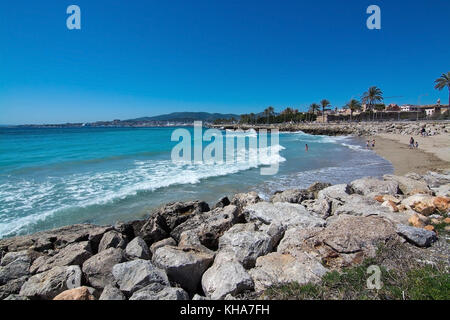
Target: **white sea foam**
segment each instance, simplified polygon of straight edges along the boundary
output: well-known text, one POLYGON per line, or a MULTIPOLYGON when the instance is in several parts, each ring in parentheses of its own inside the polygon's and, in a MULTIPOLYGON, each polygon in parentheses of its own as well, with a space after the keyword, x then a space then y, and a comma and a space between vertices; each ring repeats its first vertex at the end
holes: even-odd
MULTIPOLYGON (((132 167, 123 171, 111 170, 113 171, 77 174, 61 177, 49 177, 43 182, 28 180, 9 182, 0 185, 0 198, 2 202, 0 209, 0 238, 6 236, 19 233, 28 227, 55 215, 64 210, 95 205, 103 205, 135 195, 141 191, 152 191, 173 185, 184 184, 195 184, 206 178, 229 175, 242 171, 286 161, 279 153, 285 147, 279 145, 260 150, 259 155, 257 150, 246 150, 245 157, 238 158, 232 163, 200 164, 175 164, 168 160, 143 160, 135 161, 132 167), (36 209, 40 209, 37 214, 36 209)), ((237 152, 241 157, 243 152, 237 152)))

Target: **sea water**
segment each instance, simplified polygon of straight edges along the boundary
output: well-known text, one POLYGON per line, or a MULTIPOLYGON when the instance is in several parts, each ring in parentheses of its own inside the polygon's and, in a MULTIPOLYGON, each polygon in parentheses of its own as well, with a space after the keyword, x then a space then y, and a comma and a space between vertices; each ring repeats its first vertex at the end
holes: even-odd
MULTIPOLYGON (((200 199, 212 204, 223 196, 230 196, 239 192, 257 191, 262 198, 268 199, 274 191, 292 188, 304 188, 316 181, 335 183, 346 183, 364 176, 381 176, 394 170, 390 163, 364 147, 364 142, 351 137, 312 136, 302 133, 279 133, 279 155, 275 154, 257 165, 245 163, 223 164, 174 164, 171 160, 171 150, 178 142, 171 141, 171 134, 176 128, 161 127, 156 128, 0 128, 0 238, 29 233, 77 223, 112 224, 118 221, 126 221, 145 217, 157 207, 168 202, 200 199), (278 173, 270 176, 260 175, 260 166, 269 165, 275 162, 279 165, 278 173), (305 144, 309 145, 309 151, 305 152, 305 144)), ((255 131, 243 134, 256 135, 255 131)), ((194 128, 186 128, 192 132, 194 128)))

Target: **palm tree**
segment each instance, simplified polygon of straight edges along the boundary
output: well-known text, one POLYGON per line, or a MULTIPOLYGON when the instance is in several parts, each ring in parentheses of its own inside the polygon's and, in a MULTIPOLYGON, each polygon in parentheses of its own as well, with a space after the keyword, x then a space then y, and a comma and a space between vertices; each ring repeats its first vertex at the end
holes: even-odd
POLYGON ((269 123, 269 120, 270 116, 274 114, 274 108, 271 106, 270 106, 264 110, 264 114, 266 115, 267 119, 267 123, 269 123))
POLYGON ((441 77, 435 80, 435 89, 441 90, 447 87, 449 91, 449 108, 450 106, 450 72, 445 73, 441 75, 441 77))
POLYGON ((255 122, 255 114, 254 113, 250 113, 250 120, 253 125, 255 122))
POLYGON ((351 99, 346 105, 347 108, 350 109, 350 119, 352 122, 352 118, 353 112, 361 109, 361 105, 359 101, 355 99, 351 99))
POLYGON ((312 103, 309 108, 309 111, 314 114, 317 113, 315 112, 320 110, 320 106, 318 104, 314 103, 312 103))
POLYGON ((320 103, 322 108, 322 122, 324 122, 324 112, 328 109, 326 109, 330 104, 330 103, 327 99, 323 99, 320 103))
POLYGON ((364 103, 367 105, 369 110, 372 110, 376 103, 384 101, 383 100, 383 95, 382 90, 375 86, 373 86, 368 89, 368 91, 363 94, 362 101, 364 103))

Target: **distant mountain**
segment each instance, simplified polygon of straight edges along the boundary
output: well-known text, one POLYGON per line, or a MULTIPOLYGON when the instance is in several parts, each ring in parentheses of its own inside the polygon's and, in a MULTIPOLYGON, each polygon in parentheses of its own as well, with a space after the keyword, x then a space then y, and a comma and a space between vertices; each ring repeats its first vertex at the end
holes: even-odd
POLYGON ((211 122, 217 119, 229 119, 234 118, 239 120, 240 116, 236 114, 206 113, 208 112, 175 112, 173 113, 167 114, 150 117, 143 117, 134 119, 126 120, 127 122, 150 121, 160 121, 183 122, 187 122, 200 121, 211 122))

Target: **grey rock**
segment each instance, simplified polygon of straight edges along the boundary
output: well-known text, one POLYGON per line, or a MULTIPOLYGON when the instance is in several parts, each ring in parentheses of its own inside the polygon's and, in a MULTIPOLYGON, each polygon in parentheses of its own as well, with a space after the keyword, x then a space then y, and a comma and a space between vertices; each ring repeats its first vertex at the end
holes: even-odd
POLYGON ((157 267, 150 261, 140 259, 118 264, 113 267, 112 273, 117 282, 121 291, 128 295, 130 295, 152 283, 158 283, 164 285, 169 285, 169 281, 165 272, 157 267))
POLYGON ((328 270, 323 266, 319 260, 310 256, 305 253, 300 253, 296 256, 274 252, 257 259, 255 268, 251 269, 249 272, 255 284, 255 291, 259 292, 273 286, 294 282, 301 284, 312 283, 318 282, 326 274, 328 270))
POLYGON ((112 227, 102 227, 86 224, 77 224, 56 229, 37 233, 30 235, 14 237, 0 240, 0 248, 7 248, 8 252, 30 249, 30 248, 40 252, 50 249, 58 248, 62 248, 71 243, 83 241, 90 241, 93 251, 95 251, 104 233, 112 229, 112 227))
POLYGON ((407 241, 412 243, 417 246, 422 247, 428 247, 438 239, 435 233, 431 231, 420 228, 413 227, 405 225, 399 224, 396 229, 399 235, 405 238, 407 241))
POLYGON ((322 200, 317 199, 317 200, 310 201, 306 201, 302 202, 302 205, 305 205, 306 209, 316 214, 323 219, 324 219, 328 218, 331 214, 332 208, 332 202, 326 199, 320 199, 322 200))
POLYGON ((356 193, 367 196, 384 195, 397 195, 400 191, 398 182, 393 180, 389 181, 385 181, 374 178, 362 178, 353 181, 350 185, 351 187, 356 193))
POLYGON ((169 233, 167 225, 165 220, 163 216, 159 214, 153 216, 143 225, 138 234, 143 238, 145 242, 149 245, 169 237, 169 233))
POLYGON ((212 209, 223 208, 231 204, 231 203, 228 197, 222 197, 213 207, 212 209))
POLYGON ((247 224, 237 224, 225 233, 219 240, 219 252, 227 252, 233 254, 240 263, 247 269, 253 267, 257 258, 260 256, 265 255, 272 251, 277 239, 281 238, 282 234, 274 234, 270 235, 264 230, 259 230, 257 226, 253 223, 247 224))
POLYGON ((392 175, 384 175, 383 178, 386 181, 393 181, 398 183, 399 187, 399 188, 403 194, 408 195, 416 193, 420 193, 431 194, 432 192, 429 188, 426 182, 424 181, 417 180, 402 176, 392 175))
POLYGON ((126 298, 122 292, 117 288, 111 285, 107 285, 103 290, 102 294, 100 296, 99 300, 111 300, 109 301, 115 300, 117 301, 122 300, 126 300, 126 298))
POLYGON ((240 193, 235 195, 232 199, 231 204, 232 204, 236 206, 240 209, 241 209, 248 205, 257 203, 263 200, 258 196, 257 192, 251 191, 253 192, 245 193, 240 193))
POLYGON ((197 301, 195 300, 200 301, 211 300, 207 298, 207 297, 196 294, 195 294, 192 299, 192 300, 197 301))
MULTIPOLYGON (((10 281, 29 275, 30 273, 29 268, 30 270, 31 260, 28 255, 16 255, 14 260, 6 265, 0 267, 0 285, 4 285, 10 281)), ((6 260, 10 260, 8 256, 6 260)))
POLYGON ((29 258, 29 254, 27 250, 21 250, 23 251, 13 252, 9 252, 4 255, 1 261, 0 266, 5 266, 14 261, 20 258, 25 259, 29 258))
POLYGON ((133 294, 129 300, 189 300, 189 296, 187 292, 180 288, 164 286, 157 284, 153 284, 141 289, 133 294))
POLYGON ((32 273, 48 271, 49 270, 56 266, 63 266, 76 265, 80 266, 88 259, 92 256, 91 247, 89 241, 85 241, 83 242, 79 242, 68 245, 59 251, 58 253, 51 257, 47 258, 39 258, 35 260, 30 270, 32 273))
POLYGON ((370 198, 367 198, 357 194, 352 194, 347 197, 345 203, 336 207, 332 212, 335 215, 339 215, 343 214, 359 216, 382 215, 388 214, 390 212, 388 208, 381 206, 377 201, 370 198))
POLYGON ((153 255, 158 248, 165 246, 175 246, 177 245, 176 241, 172 238, 167 238, 162 240, 161 240, 152 244, 150 248, 150 250, 152 254, 153 255))
POLYGON ((203 274, 213 262, 214 255, 192 248, 182 248, 170 246, 166 246, 157 249, 154 254, 152 260, 156 266, 165 270, 170 280, 176 282, 184 289, 193 294, 199 287, 201 280, 203 274))
POLYGON ((203 274, 202 281, 202 286, 203 290, 207 296, 214 300, 224 299, 226 295, 230 294, 235 295, 247 290, 252 290, 254 286, 252 278, 250 276, 240 263, 235 259, 234 255, 225 252, 217 255, 213 265, 203 274))
POLYGON ((137 237, 127 244, 125 252, 128 259, 142 259, 147 260, 151 258, 150 251, 147 245, 143 239, 139 237, 137 237))
POLYGON ((17 294, 19 293, 22 286, 28 279, 28 278, 29 277, 26 276, 16 279, 10 281, 4 285, 0 286, 0 300, 2 300, 12 294, 17 294))
POLYGON ((325 188, 318 192, 318 194, 317 198, 320 200, 325 199, 325 200, 329 200, 333 199, 334 200, 345 201, 345 200, 349 195, 353 193, 353 191, 349 185, 345 184, 337 184, 339 185, 335 185, 325 188))
POLYGON ((180 241, 181 233, 192 230, 198 235, 198 239, 201 244, 206 247, 213 250, 217 248, 219 237, 227 230, 236 223, 238 222, 239 209, 234 205, 230 205, 223 208, 215 209, 211 211, 194 217, 181 224, 174 229, 171 234, 175 240, 180 241))
POLYGON ((112 270, 115 265, 125 261, 123 250, 118 248, 110 248, 105 250, 104 250, 93 256, 84 262, 82 269, 86 277, 87 282, 93 287, 97 289, 103 289, 106 285, 115 283, 114 277, 112 274, 112 270))
POLYGON ((119 248, 123 249, 127 246, 127 241, 122 234, 114 230, 113 230, 106 232, 103 236, 99 244, 98 251, 99 252, 103 251, 109 248, 119 248))
POLYGON ((295 189, 290 189, 275 194, 271 197, 270 201, 274 203, 277 202, 281 202, 296 203, 300 204, 303 200, 313 199, 314 197, 313 193, 305 190, 295 189))
POLYGON ((310 227, 321 226, 325 225, 325 221, 322 219, 313 215, 303 206, 298 204, 284 203, 276 203, 260 202, 255 204, 245 207, 243 211, 247 221, 259 221, 265 224, 275 223, 286 227, 299 226, 310 227))
POLYGON ((314 198, 317 198, 318 196, 318 192, 326 188, 331 186, 331 184, 329 183, 319 182, 315 182, 308 187, 307 191, 313 194, 314 198))
POLYGON ((34 275, 26 282, 25 282, 20 291, 20 296, 25 296, 31 299, 43 299, 50 300, 64 291, 81 286, 82 273, 79 266, 70 266, 60 267, 58 266, 48 271, 34 275))
POLYGON ((161 240, 167 238, 171 231, 184 222, 197 215, 210 210, 210 209, 207 203, 202 201, 190 201, 188 202, 180 202, 170 203, 162 207, 158 210, 154 212, 146 224, 141 229, 140 233, 145 241, 150 245, 153 243, 161 240))

